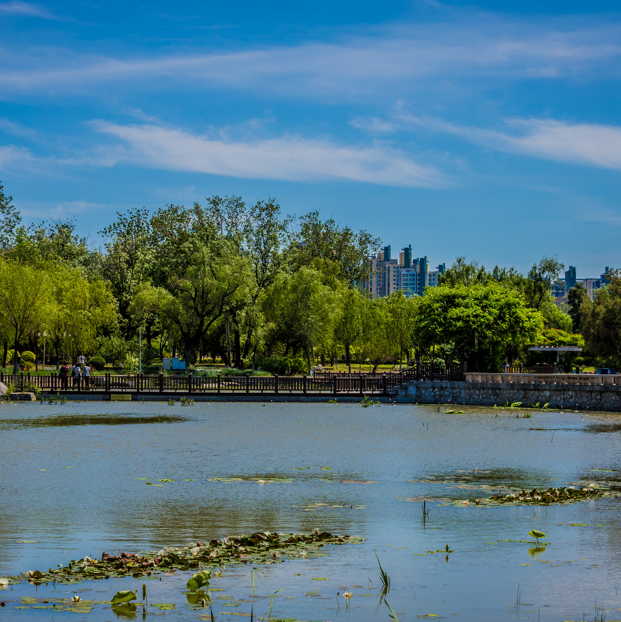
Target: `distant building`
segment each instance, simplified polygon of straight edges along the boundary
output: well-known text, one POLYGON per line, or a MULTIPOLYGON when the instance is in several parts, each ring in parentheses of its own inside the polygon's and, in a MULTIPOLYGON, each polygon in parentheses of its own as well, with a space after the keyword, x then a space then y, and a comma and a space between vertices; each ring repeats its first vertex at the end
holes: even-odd
POLYGON ((402 289, 406 296, 421 295, 426 287, 431 287, 439 285, 439 276, 445 272, 445 264, 440 264, 435 271, 429 271, 428 257, 413 258, 411 244, 400 252, 398 260, 392 258, 391 246, 386 246, 382 252, 369 260, 371 276, 365 287, 373 297, 384 297, 402 289))
POLYGON ((573 266, 569 266, 569 270, 565 271, 565 288, 567 292, 576 285, 577 280, 576 275, 576 267, 573 266))
POLYGON ((571 266, 565 273, 565 278, 556 284, 552 286, 552 292, 558 302, 564 301, 570 289, 578 284, 582 285, 586 290, 588 296, 593 299, 597 290, 607 285, 610 280, 610 267, 605 267, 605 272, 601 274, 599 278, 590 278, 578 279, 577 274, 576 267, 571 266))

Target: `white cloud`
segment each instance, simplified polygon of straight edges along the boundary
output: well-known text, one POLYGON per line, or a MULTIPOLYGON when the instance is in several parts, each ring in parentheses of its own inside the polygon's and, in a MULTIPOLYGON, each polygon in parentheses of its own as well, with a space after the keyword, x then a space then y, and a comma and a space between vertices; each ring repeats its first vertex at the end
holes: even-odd
POLYGON ((591 124, 571 124, 561 121, 545 119, 511 120, 511 125, 517 128, 525 128, 525 135, 517 137, 501 133, 484 132, 482 136, 500 148, 546 159, 584 164, 621 170, 621 127, 615 126, 591 124))
POLYGON ((481 77, 547 79, 578 74, 591 79, 602 73, 619 75, 620 40, 621 28, 615 24, 587 26, 574 21, 572 27, 550 23, 511 23, 478 16, 474 19, 433 24, 393 26, 321 42, 304 42, 298 45, 250 49, 246 47, 228 53, 205 53, 199 49, 177 54, 152 54, 147 57, 93 55, 84 50, 34 49, 25 51, 5 48, 0 79, 1 88, 13 90, 46 89, 64 93, 74 89, 90 93, 95 84, 124 83, 131 87, 167 89, 174 84, 200 90, 220 86, 276 91, 287 96, 339 94, 346 98, 365 92, 377 97, 425 79, 457 79, 481 77))
POLYGON ((18 0, 13 0, 9 2, 0 2, 0 13, 28 16, 55 20, 59 19, 44 8, 36 4, 23 2, 18 0))
POLYGON ((432 167, 421 166, 402 154, 381 146, 357 147, 336 144, 327 139, 307 139, 289 135, 273 139, 258 139, 236 142, 221 137, 217 139, 195 135, 176 129, 153 125, 122 125, 98 121, 93 124, 96 130, 120 138, 126 147, 123 159, 133 164, 168 170, 186 171, 245 178, 284 180, 291 181, 346 180, 386 185, 432 187, 445 183, 443 176, 432 167))
POLYGON ((375 117, 357 117, 350 121, 351 125, 359 129, 372 133, 389 133, 394 132, 396 128, 394 123, 375 117))

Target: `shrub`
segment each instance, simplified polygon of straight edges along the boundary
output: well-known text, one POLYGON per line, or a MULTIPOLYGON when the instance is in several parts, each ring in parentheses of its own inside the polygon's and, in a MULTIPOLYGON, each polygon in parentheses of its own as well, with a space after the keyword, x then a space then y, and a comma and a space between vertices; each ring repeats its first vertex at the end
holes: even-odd
POLYGON ((143 373, 147 375, 156 375, 160 373, 161 366, 162 365, 158 363, 156 364, 152 364, 148 365, 145 367, 143 367, 143 373))
POLYGON ((127 354, 123 362, 123 370, 128 374, 132 374, 136 373, 139 365, 139 361, 138 357, 134 356, 131 354, 127 354))
POLYGON ((25 362, 26 363, 35 363, 36 358, 34 353, 30 351, 25 351, 21 353, 21 360, 25 362))
MULTIPOLYGON (((7 364, 9 364, 13 363, 13 359, 15 352, 14 348, 7 351, 7 364)), ((17 354, 19 358, 19 351, 17 354)))
POLYGON ((100 356, 93 356, 89 361, 89 365, 94 369, 98 371, 103 371, 106 365, 106 361, 100 356))
POLYGON ((307 371, 306 363, 299 357, 292 358, 275 355, 263 357, 258 360, 258 367, 275 375, 298 375, 305 374, 307 371))
POLYGON ((159 349, 154 347, 147 347, 142 349, 142 356, 143 366, 150 366, 156 362, 159 358, 159 349))

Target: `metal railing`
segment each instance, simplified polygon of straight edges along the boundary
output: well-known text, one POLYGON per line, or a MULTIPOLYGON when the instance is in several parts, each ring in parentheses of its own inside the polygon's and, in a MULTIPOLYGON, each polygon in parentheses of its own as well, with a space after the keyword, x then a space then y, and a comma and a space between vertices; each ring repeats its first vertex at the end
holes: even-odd
POLYGON ((555 385, 574 385, 593 386, 610 385, 621 386, 621 375, 574 374, 551 374, 529 373, 489 373, 467 372, 465 375, 465 380, 470 383, 495 383, 504 384, 525 383, 555 385))

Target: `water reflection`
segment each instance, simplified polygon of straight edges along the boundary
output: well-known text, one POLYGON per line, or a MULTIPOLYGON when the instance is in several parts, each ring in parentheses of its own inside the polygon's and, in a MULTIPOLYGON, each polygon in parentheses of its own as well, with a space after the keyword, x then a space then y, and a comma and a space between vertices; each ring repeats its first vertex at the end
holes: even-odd
MULTIPOLYGON (((595 596, 612 604, 621 575, 617 562, 621 549, 618 499, 607 499, 543 508, 517 506, 492 508, 462 507, 427 501, 431 511, 425 525, 421 521, 421 504, 400 501, 405 498, 476 498, 493 493, 484 487, 550 488, 580 481, 616 481, 621 470, 621 436, 610 433, 573 433, 621 430, 621 417, 574 413, 535 412, 532 419, 515 419, 515 414, 475 408, 458 417, 411 405, 363 409, 357 405, 299 404, 215 404, 173 409, 164 403, 70 404, 61 407, 32 405, 0 408, 2 478, 0 484, 0 575, 47 567, 107 551, 145 551, 216 537, 260 531, 297 532, 317 528, 369 538, 362 544, 328 549, 323 559, 290 561, 261 568, 256 589, 269 611, 269 596, 281 588, 278 618, 336 619, 336 593, 352 592, 347 611, 352 620, 386 620, 388 611, 369 596, 380 584, 374 549, 393 584, 388 600, 401 621, 428 615, 490 620, 510 619, 518 582, 527 602, 546 607, 547 619, 579 618, 595 596), (544 531, 553 545, 541 548, 523 542, 532 528, 544 531), (450 544, 450 564, 438 552, 450 544)), ((251 593, 250 568, 240 567, 212 583, 225 592, 212 594, 216 619, 223 619, 224 602, 237 602, 251 593)), ((176 603, 176 618, 195 616, 184 594, 187 578, 180 573, 148 584, 153 603, 176 603)), ((93 583, 95 590, 140 589, 136 580, 93 583)), ((110 620, 110 608, 88 615, 93 622, 110 620)), ((117 616, 142 616, 138 611, 113 610, 117 616)))
POLYGON ((19 419, 0 419, 0 429, 7 428, 35 428, 58 427, 89 426, 99 425, 106 426, 170 423, 181 423, 187 421, 186 417, 170 415, 137 416, 133 414, 127 414, 109 415, 105 414, 89 415, 79 415, 57 415, 19 419))

